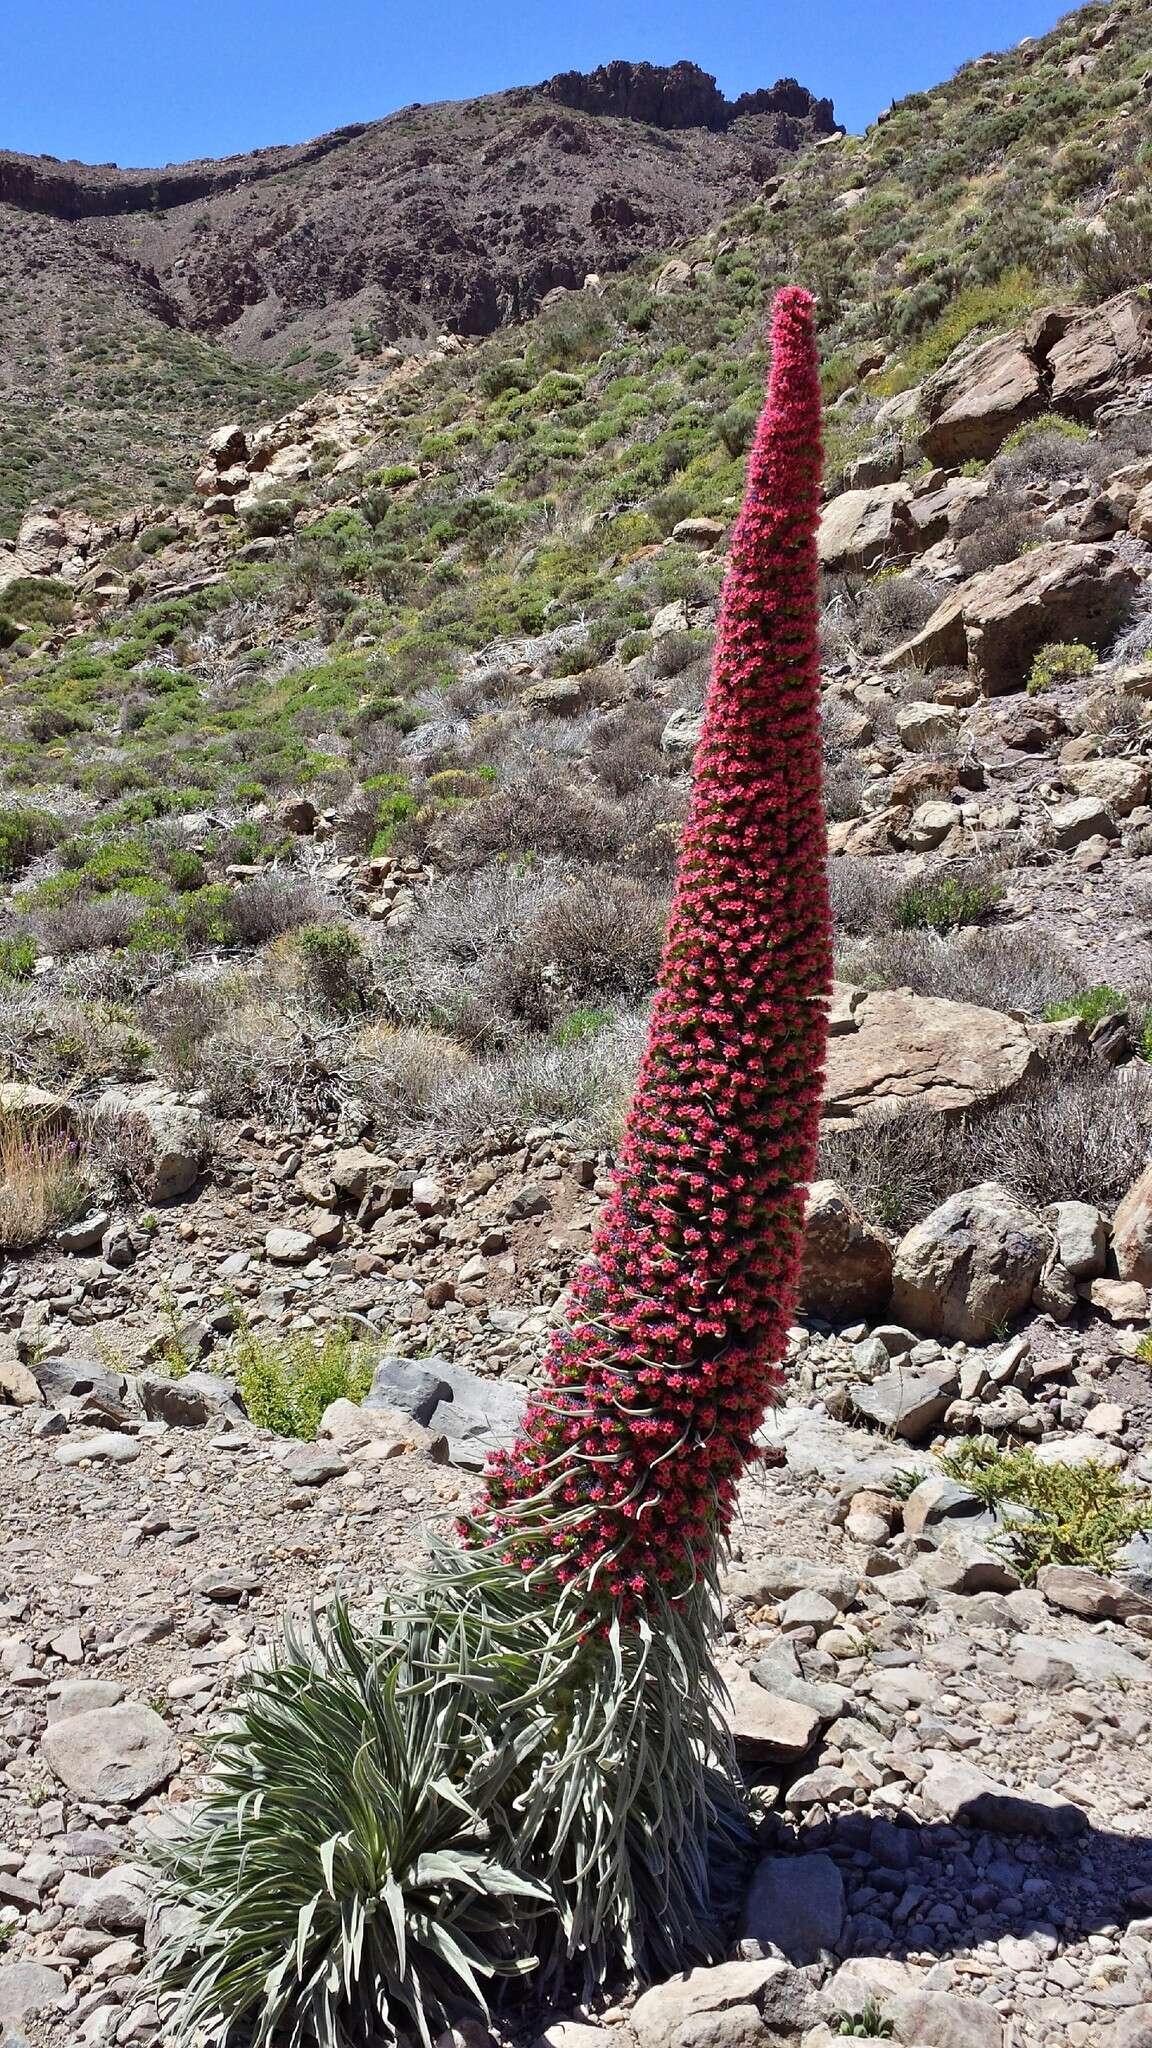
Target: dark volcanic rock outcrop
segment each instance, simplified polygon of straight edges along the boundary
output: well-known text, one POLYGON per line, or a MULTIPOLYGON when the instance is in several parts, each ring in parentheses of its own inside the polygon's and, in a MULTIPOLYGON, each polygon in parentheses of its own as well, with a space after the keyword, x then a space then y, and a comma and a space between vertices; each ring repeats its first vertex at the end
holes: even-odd
POLYGON ((617 59, 587 74, 570 70, 556 75, 539 88, 554 100, 587 113, 612 115, 671 130, 700 127, 723 133, 743 116, 780 117, 808 124, 815 135, 834 132, 837 126, 831 100, 817 98, 791 78, 729 101, 718 88, 715 77, 687 60, 666 67, 617 59))

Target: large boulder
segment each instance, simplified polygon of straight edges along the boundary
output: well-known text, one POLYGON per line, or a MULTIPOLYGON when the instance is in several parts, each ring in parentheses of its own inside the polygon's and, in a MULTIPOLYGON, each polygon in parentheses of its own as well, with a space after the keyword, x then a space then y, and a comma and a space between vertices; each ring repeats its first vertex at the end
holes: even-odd
POLYGON ((150 1201, 165 1202, 177 1199, 195 1186, 204 1165, 209 1143, 209 1126, 201 1112, 161 1086, 150 1086, 137 1090, 111 1089, 104 1092, 97 1106, 97 1117, 119 1128, 125 1148, 131 1153, 133 1168, 141 1178, 142 1190, 150 1201))
POLYGON ((1040 368, 1025 346, 1023 335, 1018 331, 992 339, 926 381, 921 394, 921 446, 932 461, 951 466, 972 458, 986 458, 994 453, 1008 432, 1044 411, 1047 403, 1040 368))
POLYGON ((845 1891, 841 1871, 831 1857, 821 1852, 796 1856, 770 1855, 758 1864, 746 1904, 743 1930, 745 1935, 779 1948, 796 1965, 818 1962, 823 1951, 833 1949, 841 1938, 845 1914, 845 1891))
POLYGON ((920 445, 932 461, 953 466, 968 459, 991 457, 1012 430, 1052 409, 1086 421, 1119 399, 1136 378, 1152 369, 1152 308, 1140 290, 1131 290, 1093 308, 1047 308, 1035 313, 1023 327, 985 342, 929 378, 919 392, 920 445))
POLYGON ((1064 763, 1060 770, 1061 780, 1080 797, 1091 797, 1103 804, 1114 818, 1122 818, 1146 802, 1149 784, 1146 765, 1138 760, 1098 758, 1078 763, 1064 763))
POLYGON ((28 513, 24 518, 18 532, 16 546, 26 575, 37 577, 51 576, 60 568, 64 555, 69 551, 70 545, 67 533, 55 514, 28 513))
POLYGON ((1062 333, 1045 352, 1050 383, 1048 405, 1081 419, 1092 419, 1102 407, 1123 395, 1125 387, 1137 376, 1152 369, 1152 310, 1142 290, 1131 290, 1065 320, 1062 333))
POLYGON ((1112 1248, 1117 1274, 1121 1280, 1136 1281, 1145 1286, 1152 1285, 1152 1164, 1143 1172, 1121 1200, 1114 1214, 1112 1228, 1112 1248))
POLYGON ((721 2048, 756 2048, 765 2041, 765 2025, 760 2008, 774 1980, 791 1977, 790 1965, 777 1957, 753 1961, 729 1961, 710 1968, 696 1968, 643 1992, 630 2014, 631 2028, 640 2048, 721 2048))
POLYGON ((896 1250, 893 1272, 892 1315, 897 1320, 928 1335, 976 1344, 987 1343, 1004 1323, 1027 1307, 1054 1244, 1051 1228, 996 1182, 987 1182, 949 1198, 909 1231, 896 1250))
POLYGON ((1038 1069, 1041 1053, 1027 1025, 1017 1019, 970 1004, 917 996, 903 990, 864 992, 839 983, 827 1063, 824 1113, 829 1128, 846 1128, 875 1110, 892 1111, 912 1101, 952 1114, 1003 1098, 1038 1069))
MULTIPOLYGON (((66 1997, 68 1989, 66 1978, 35 1956, 0 1966, 0 2023, 29 2019, 52 2008, 66 1997)), ((20 2048, 25 2039, 24 2034, 4 2027, 3 2040, 13 2048, 20 2048)))
POLYGON ((800 1296, 804 1309, 835 1323, 870 1319, 885 1308, 891 1289, 892 1253, 886 1237, 865 1219, 842 1189, 832 1180, 815 1181, 809 1190, 800 1296))
POLYGON ((1136 573, 1109 545, 1050 542, 969 579, 943 602, 917 634, 886 655, 878 666, 886 671, 907 667, 929 670, 966 664, 985 696, 997 696, 1022 687, 1036 652, 1056 640, 1101 646, 1125 623, 1141 581, 1136 573))
POLYGON ((823 508, 818 537, 819 557, 827 570, 862 572, 876 567, 902 565, 925 546, 910 518, 908 492, 901 483, 894 483, 844 491, 823 508))

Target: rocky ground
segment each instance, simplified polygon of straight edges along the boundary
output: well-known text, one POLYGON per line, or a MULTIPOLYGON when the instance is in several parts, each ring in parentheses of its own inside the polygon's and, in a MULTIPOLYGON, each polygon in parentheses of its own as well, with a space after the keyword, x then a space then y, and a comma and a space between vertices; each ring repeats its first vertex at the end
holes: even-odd
MULTIPOLYGON (((930 1451, 833 1419, 812 1395, 771 1416, 763 1432, 768 1466, 746 1481, 726 1588, 723 1659, 737 1741, 763 1813, 760 1858, 730 1963, 579 2020, 650 2048, 695 2040, 823 2043, 873 1996, 902 2041, 936 2048, 1140 2043, 1152 1986, 1152 1842, 1148 1841, 1152 1556, 1111 1578, 1060 1567, 1023 1589, 978 1502, 938 1473, 930 1451)), ((368 1406, 335 1405, 315 1445, 290 1444, 248 1426, 218 1376, 134 1376, 37 1361, 25 1406, 0 1409, 5 1478, 0 1909, 9 1936, 0 1968, 0 2013, 32 2048, 163 2039, 159 2016, 141 1976, 152 1933, 139 1857, 142 1836, 194 1796, 206 1746, 249 1656, 275 1638, 281 1614, 340 1591, 361 1606, 419 1561, 425 1530, 442 1529, 474 1487, 473 1468, 489 1430, 506 1431, 516 1403, 510 1383, 471 1379, 435 1359, 382 1365, 368 1406)), ((1065 1453, 1122 1440, 1124 1419, 1074 1372, 1062 1403, 1078 1431, 1055 1438, 1065 1453)), ((846 1352, 843 1340, 797 1329, 800 1382, 846 1352)), ((1018 1373, 1027 1345, 970 1353, 995 1383, 1018 1373)), ((911 1336, 889 1326, 871 1340, 900 1357, 911 1336)))

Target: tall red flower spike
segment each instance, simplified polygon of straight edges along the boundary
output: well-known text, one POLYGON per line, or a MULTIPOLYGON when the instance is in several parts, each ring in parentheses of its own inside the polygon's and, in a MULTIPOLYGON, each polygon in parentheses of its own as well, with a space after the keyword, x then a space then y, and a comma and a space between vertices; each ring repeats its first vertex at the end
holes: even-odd
POLYGON ((581 1580, 625 1612, 686 1590, 710 1565, 766 1407, 777 1394, 799 1263, 806 1184, 813 1168, 821 1095, 831 954, 820 777, 817 527, 821 462, 820 393, 810 294, 788 287, 775 300, 767 399, 753 445, 723 598, 714 666, 650 1035, 625 1133, 615 1186, 573 1290, 568 1327, 552 1342, 545 1389, 531 1402, 517 1446, 491 1462, 486 1507, 471 1532, 529 1570, 550 1562, 561 1584, 581 1580))

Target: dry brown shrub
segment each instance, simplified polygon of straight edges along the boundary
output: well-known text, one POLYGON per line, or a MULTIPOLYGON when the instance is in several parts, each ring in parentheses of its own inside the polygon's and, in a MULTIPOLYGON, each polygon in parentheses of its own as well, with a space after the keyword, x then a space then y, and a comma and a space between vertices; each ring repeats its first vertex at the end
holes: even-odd
POLYGON ((77 1136, 55 1118, 28 1117, 17 1112, 0 1110, 0 1246, 10 1251, 37 1244, 82 1212, 90 1196, 89 1180, 77 1136))
POLYGON ((421 1025, 391 1026, 378 1022, 360 1034, 351 1049, 350 1066, 358 1088, 380 1128, 390 1131, 435 1121, 437 1108, 451 1085, 465 1073, 470 1063, 466 1049, 446 1034, 421 1025))
POLYGON ((865 1117, 852 1130, 827 1133, 821 1143, 820 1175, 838 1181, 868 1216, 889 1230, 903 1232, 953 1193, 994 1180, 1035 1210, 1057 1201, 1082 1199, 1109 1212, 1148 1163, 1152 1130, 1152 1071, 1140 1060, 1115 1070, 1093 1055, 1050 1056, 1035 1078, 1009 1096, 953 1121, 917 1103, 894 1115, 865 1117))

